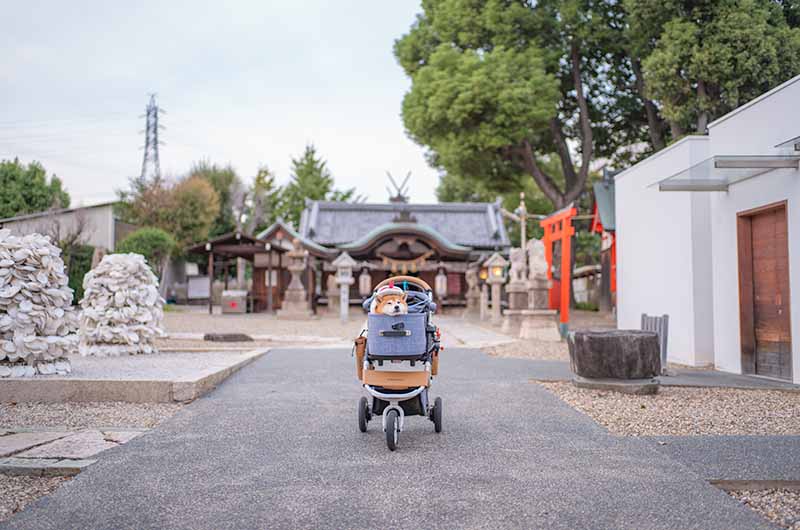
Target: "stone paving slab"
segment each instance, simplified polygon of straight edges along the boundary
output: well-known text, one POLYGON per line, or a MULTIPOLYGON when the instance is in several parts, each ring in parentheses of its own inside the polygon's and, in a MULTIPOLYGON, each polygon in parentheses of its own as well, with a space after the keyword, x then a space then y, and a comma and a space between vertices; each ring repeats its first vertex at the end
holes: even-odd
POLYGON ((432 393, 444 398, 444 432, 436 434, 427 418, 408 418, 397 452, 388 452, 376 417, 365 435, 357 431, 355 409, 362 392, 355 379, 349 350, 293 350, 276 351, 228 380, 218 390, 191 404, 151 432, 117 449, 51 495, 40 500, 4 524, 8 528, 281 528, 414 528, 683 529, 724 530, 773 528, 769 523, 721 491, 687 465, 662 452, 653 441, 615 437, 541 387, 530 383, 530 361, 491 358, 473 350, 454 350, 444 357, 432 393))
POLYGON ((68 435, 70 433, 62 432, 22 432, 9 434, 0 437, 0 457, 5 457, 39 445, 48 443, 68 435))
POLYGON ((40 476, 74 476, 96 462, 96 460, 86 459, 33 458, 8 457, 0 460, 0 473, 15 475, 40 476))
POLYGON ((23 458, 48 458, 71 459, 84 459, 92 457, 108 449, 119 446, 119 444, 112 441, 107 441, 104 434, 100 431, 88 430, 69 435, 52 442, 39 446, 17 454, 16 456, 23 458))

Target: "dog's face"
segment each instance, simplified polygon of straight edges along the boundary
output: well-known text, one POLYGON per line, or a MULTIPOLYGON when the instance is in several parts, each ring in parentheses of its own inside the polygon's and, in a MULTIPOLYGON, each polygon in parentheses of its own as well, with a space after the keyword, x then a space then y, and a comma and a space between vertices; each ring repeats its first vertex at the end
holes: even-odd
POLYGON ((386 295, 378 302, 375 313, 378 313, 388 315, 396 315, 407 314, 408 312, 407 298, 405 294, 403 295, 386 295))

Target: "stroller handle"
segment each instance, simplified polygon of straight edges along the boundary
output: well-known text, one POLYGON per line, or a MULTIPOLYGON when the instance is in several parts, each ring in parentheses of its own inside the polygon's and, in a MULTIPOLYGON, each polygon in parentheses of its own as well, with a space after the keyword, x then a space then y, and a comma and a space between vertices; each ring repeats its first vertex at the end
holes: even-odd
POLYGON ((409 276, 401 275, 388 278, 379 283, 374 289, 376 292, 378 289, 387 285, 391 282, 397 283, 406 282, 414 284, 424 290, 428 292, 432 292, 431 288, 425 281, 413 276, 409 276))

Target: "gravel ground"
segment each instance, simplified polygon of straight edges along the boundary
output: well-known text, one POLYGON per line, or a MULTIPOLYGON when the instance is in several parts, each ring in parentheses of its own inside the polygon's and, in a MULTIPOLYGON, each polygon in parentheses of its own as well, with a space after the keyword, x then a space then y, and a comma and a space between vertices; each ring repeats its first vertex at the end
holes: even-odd
MULTIPOLYGON (((559 342, 534 339, 526 339, 500 345, 483 348, 486 353, 493 356, 502 357, 523 358, 539 360, 569 360, 568 346, 564 340, 559 342)), ((614 316, 610 314, 590 311, 572 310, 570 320, 570 330, 590 328, 595 329, 612 329, 616 327, 616 321, 614 316)))
POLYGON ((776 489, 753 491, 733 491, 728 493, 733 497, 779 526, 791 530, 800 530, 800 490, 776 489))
POLYGON ((342 324, 337 317, 324 316, 308 320, 287 320, 264 314, 220 315, 221 314, 210 315, 196 310, 168 312, 164 314, 164 325, 167 333, 206 333, 210 331, 225 333, 244 333, 249 335, 308 336, 329 337, 351 339, 357 336, 361 330, 365 317, 362 312, 352 309, 349 322, 342 324))
POLYGON ((517 340, 513 342, 489 347, 482 349, 488 354, 493 356, 502 357, 523 358, 541 360, 569 360, 568 348, 566 342, 558 342, 531 339, 527 340, 517 340))
POLYGON ((256 340, 244 342, 220 342, 186 339, 172 339, 169 338, 156 340, 156 344, 159 349, 180 349, 184 351, 201 350, 218 350, 222 351, 231 350, 241 350, 246 351, 256 349, 279 347, 286 345, 286 342, 256 340))
POLYGON ((23 509, 24 507, 42 496, 52 493, 64 482, 70 478, 62 477, 40 477, 12 476, 0 474, 0 519, 0 523, 23 509))
POLYGON ((608 391, 580 389, 567 382, 541 382, 542 385, 573 407, 585 413, 614 434, 628 436, 743 435, 800 435, 800 393, 771 390, 749 390, 718 388, 690 388, 662 387, 659 393, 653 396, 637 396, 608 391))
POLYGON ((171 416, 181 408, 181 404, 163 403, 89 402, 85 403, 48 403, 26 402, 17 404, 7 403, 0 403, 0 428, 15 427, 37 428, 42 427, 63 427, 74 429, 93 427, 141 428, 152 428, 171 416))

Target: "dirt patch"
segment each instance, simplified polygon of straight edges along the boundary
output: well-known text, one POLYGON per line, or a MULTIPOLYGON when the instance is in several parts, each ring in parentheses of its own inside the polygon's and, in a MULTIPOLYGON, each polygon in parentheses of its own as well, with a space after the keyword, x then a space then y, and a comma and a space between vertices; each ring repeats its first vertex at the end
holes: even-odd
POLYGON ((614 434, 628 436, 745 435, 800 435, 800 393, 774 390, 750 390, 719 388, 692 388, 662 387, 658 394, 650 396, 627 395, 611 391, 580 389, 567 382, 541 382, 543 386, 573 407, 589 416, 614 434))

